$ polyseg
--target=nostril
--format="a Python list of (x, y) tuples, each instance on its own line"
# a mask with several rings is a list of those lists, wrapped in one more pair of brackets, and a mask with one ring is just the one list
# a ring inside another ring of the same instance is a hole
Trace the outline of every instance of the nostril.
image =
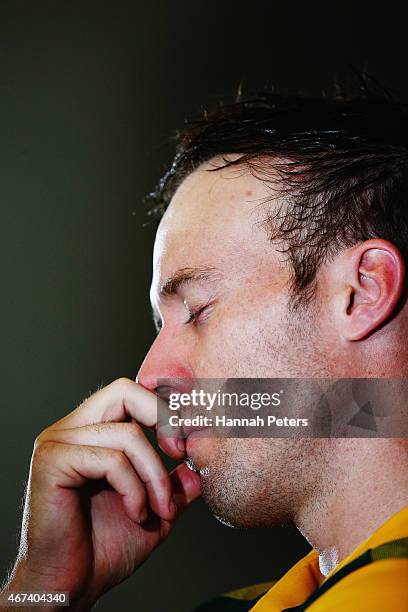
[(169, 401), (171, 393), (173, 392), (173, 388), (168, 385), (160, 385), (155, 388), (155, 391), (159, 397), (167, 402)]
[(155, 390), (158, 396), (166, 401), (169, 401), (169, 398), (172, 393), (190, 393), (194, 386), (194, 379), (190, 377), (189, 378), (171, 377), (167, 377), (165, 378), (159, 378), (156, 385)]

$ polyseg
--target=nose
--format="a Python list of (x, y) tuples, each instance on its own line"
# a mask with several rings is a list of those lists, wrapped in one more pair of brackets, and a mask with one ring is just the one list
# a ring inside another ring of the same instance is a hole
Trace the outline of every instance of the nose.
[(184, 393), (189, 393), (193, 386), (193, 372), (191, 367), (188, 362), (188, 357), (186, 343), (172, 337), (163, 329), (157, 337), (150, 348), (136, 376), (136, 382), (151, 391), (156, 393), (161, 397), (168, 399), (169, 394), (173, 392)]

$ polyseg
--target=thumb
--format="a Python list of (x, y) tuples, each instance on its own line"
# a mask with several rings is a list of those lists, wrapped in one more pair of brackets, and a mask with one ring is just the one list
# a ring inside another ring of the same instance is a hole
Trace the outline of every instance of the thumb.
[(186, 509), (184, 508), (201, 495), (200, 478), (198, 474), (189, 469), (185, 463), (181, 463), (169, 474), (172, 482), (175, 500), (176, 501), (179, 513)]

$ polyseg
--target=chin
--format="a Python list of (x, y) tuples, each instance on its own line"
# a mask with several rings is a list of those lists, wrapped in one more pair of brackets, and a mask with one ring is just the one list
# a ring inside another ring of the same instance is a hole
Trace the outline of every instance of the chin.
[(223, 494), (218, 495), (216, 489), (215, 491), (208, 479), (204, 479), (202, 486), (202, 495), (203, 499), (213, 516), (221, 523), (226, 526), (231, 528), (246, 529), (253, 528), (258, 526), (252, 515), (238, 507), (235, 499), (226, 499)]
[(208, 465), (199, 465), (199, 472), (201, 479), (201, 487), (202, 497), (212, 514), (223, 524), (228, 526), (242, 529), (261, 528), (268, 528), (290, 524), (291, 520), (289, 514), (285, 511), (286, 503), (282, 498), (281, 489), (275, 491), (259, 479), (254, 477), (250, 470), (235, 470), (231, 464), (225, 465), (209, 462)]
[(190, 460), (189, 466), (200, 475), (202, 496), (213, 515), (224, 524), (238, 528), (265, 528), (290, 523), (285, 512), (287, 505), (285, 497), (285, 483), (280, 476), (278, 469), (271, 473), (270, 467), (271, 461), (262, 448), (259, 448), (259, 441), (228, 438), (215, 438), (203, 437), (192, 439), (188, 449)]
[[(248, 504), (247, 497), (248, 491), (243, 488), (226, 474), (222, 474), (217, 470), (208, 465), (200, 468), (198, 472), (201, 477), (201, 488), (203, 500), (215, 518), (224, 525), (233, 528), (239, 528), (244, 529), (260, 527), (265, 527), (265, 521), (260, 519), (257, 515), (252, 504)], [(258, 504), (261, 500), (257, 499)], [(271, 521), (268, 521), (268, 527)]]

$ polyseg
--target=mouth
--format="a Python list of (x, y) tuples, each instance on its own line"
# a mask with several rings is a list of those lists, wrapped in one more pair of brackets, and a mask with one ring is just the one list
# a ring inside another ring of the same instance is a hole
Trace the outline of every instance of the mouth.
[(187, 431), (183, 427), (186, 437), (186, 449), (188, 456), (191, 450), (192, 452), (195, 445), (199, 440), (208, 436), (209, 427), (191, 428)]
[(206, 415), (198, 414), (191, 411), (180, 411), (179, 422), (185, 438), (187, 442), (190, 440), (206, 436), (212, 425), (212, 419)]

